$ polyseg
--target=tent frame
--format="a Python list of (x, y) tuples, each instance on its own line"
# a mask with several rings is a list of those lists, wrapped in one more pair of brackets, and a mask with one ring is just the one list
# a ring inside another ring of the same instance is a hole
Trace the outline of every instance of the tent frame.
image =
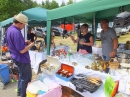
[[(130, 5), (130, 1), (128, 0), (122, 0), (124, 1), (120, 0), (82, 0), (82, 1), (69, 5), (55, 9), (48, 11), (47, 12), (47, 17), (48, 15), (47, 20), (47, 52), (48, 56), (50, 53), (50, 39), (51, 31), (50, 33), (51, 24), (52, 20), (56, 20), (65, 18), (66, 16), (66, 21), (68, 17), (71, 18), (73, 17), (76, 18), (76, 16), (81, 18), (83, 18), (82, 16), (83, 14), (83, 16), (87, 14), (93, 16), (92, 19), (86, 17), (86, 22), (89, 21), (91, 21), (92, 25), (92, 31), (94, 35), (94, 40), (96, 40), (96, 31), (98, 24), (99, 21), (105, 17), (109, 20), (113, 21), (112, 20), (113, 18), (117, 13), (118, 15), (119, 11), (118, 12), (115, 12), (115, 10), (117, 11), (117, 8), (119, 10), (119, 7), (124, 6), (127, 6), (127, 7), (127, 9), (130, 9)], [(108, 10), (112, 14), (107, 13)], [(75, 8), (77, 8), (76, 12), (75, 10), (74, 12)], [(86, 7), (86, 6), (89, 8), (88, 10)], [(61, 12), (63, 12), (66, 14), (63, 14)], [(114, 12), (111, 12), (112, 11), (111, 10), (113, 11), (114, 10)], [(60, 15), (60, 12), (62, 14)], [(94, 13), (93, 15), (91, 14)], [(127, 5), (129, 5), (128, 7)], [(92, 6), (94, 7), (91, 7)], [(84, 9), (85, 8), (87, 9)]]

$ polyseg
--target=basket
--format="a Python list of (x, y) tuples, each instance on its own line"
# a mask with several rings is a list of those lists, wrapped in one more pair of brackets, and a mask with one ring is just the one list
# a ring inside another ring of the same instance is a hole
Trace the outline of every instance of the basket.
[(118, 69), (119, 65), (119, 62), (118, 61), (114, 61), (114, 58), (111, 58), (109, 62), (109, 67), (110, 69), (114, 69), (114, 70)]

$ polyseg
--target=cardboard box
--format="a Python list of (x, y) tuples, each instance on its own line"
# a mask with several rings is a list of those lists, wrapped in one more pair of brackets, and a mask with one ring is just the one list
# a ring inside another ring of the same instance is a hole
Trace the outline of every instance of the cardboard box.
[(72, 89), (68, 87), (64, 86), (62, 86), (62, 91), (64, 91), (72, 95), (72, 93), (73, 95), (75, 91)]

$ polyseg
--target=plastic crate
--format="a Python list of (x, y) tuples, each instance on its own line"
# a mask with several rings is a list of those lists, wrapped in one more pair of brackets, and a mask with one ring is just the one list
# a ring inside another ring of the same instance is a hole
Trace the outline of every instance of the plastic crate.
[(9, 81), (10, 83), (10, 76), (9, 69), (7, 64), (0, 64), (0, 81), (4, 84), (8, 83)]

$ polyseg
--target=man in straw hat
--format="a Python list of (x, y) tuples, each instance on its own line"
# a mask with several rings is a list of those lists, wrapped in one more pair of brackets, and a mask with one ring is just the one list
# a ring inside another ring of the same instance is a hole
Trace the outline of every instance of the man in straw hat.
[(7, 29), (6, 36), (7, 44), (9, 48), (11, 55), (12, 59), (14, 62), (18, 67), (19, 72), (18, 87), (18, 96), (25, 97), (26, 97), (26, 90), (28, 82), (32, 81), (31, 80), (32, 75), (30, 62), (30, 58), (28, 50), (33, 46), (34, 46), (34, 43), (30, 43), (29, 45), (26, 45), (26, 43), (22, 35), (21, 30), (26, 26), (24, 25), (28, 25), (28, 17), (20, 13), (21, 14), (19, 14), (15, 16), (14, 15), (14, 20), (12, 25)]

